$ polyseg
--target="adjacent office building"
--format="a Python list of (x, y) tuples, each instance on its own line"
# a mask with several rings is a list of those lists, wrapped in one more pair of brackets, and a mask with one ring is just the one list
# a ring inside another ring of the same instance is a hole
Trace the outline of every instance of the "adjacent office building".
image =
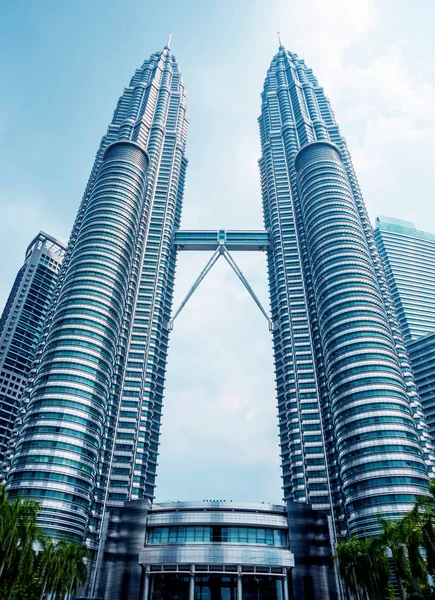
[(376, 219), (375, 232), (375, 237), (402, 330), (407, 344), (435, 331), (435, 235), (418, 230), (414, 223), (397, 219), (381, 216)]
[(41, 231), (32, 241), (26, 250), (24, 263), (17, 275), (0, 320), (0, 465), (3, 460), (13, 428), (22, 394), (30, 372), (35, 352), (42, 330), (45, 317), (49, 308), (65, 249), (64, 244)]
[[(18, 435), (8, 477), (9, 495), (31, 496), (42, 503), (41, 524), (53, 537), (72, 536), (88, 540), (99, 572), (106, 558), (105, 533), (112, 517), (121, 521), (124, 502), (153, 501), (175, 268), (177, 250), (202, 246), (197, 240), (213, 240), (216, 261), (221, 255), (234, 264), (228, 250), (232, 238), (234, 251), (252, 243), (258, 251), (267, 248), (285, 501), (290, 511), (295, 504), (311, 505), (316, 513), (329, 513), (336, 532), (366, 535), (379, 531), (378, 516), (397, 517), (410, 509), (417, 497), (428, 493), (428, 471), (434, 470), (432, 448), (394, 307), (348, 151), (322, 88), (303, 61), (280, 45), (266, 76), (259, 122), (262, 152), (260, 163), (265, 232), (179, 232), (186, 164), (185, 151), (187, 128), (185, 89), (176, 60), (168, 46), (145, 61), (122, 94), (107, 132), (102, 141), (72, 233), (28, 400), (26, 415)], [(156, 585), (172, 585), (169, 571), (183, 578), (201, 569), (226, 574), (226, 565), (236, 567), (242, 583), (248, 567), (267, 569), (269, 578), (284, 577), (290, 565), (282, 537), (274, 558), (260, 564), (233, 549), (213, 552), (214, 544), (242, 544), (271, 535), (262, 529), (286, 511), (264, 508), (249, 524), (244, 515), (239, 525), (260, 529), (243, 538), (198, 539), (212, 547), (202, 552), (173, 552), (163, 547), (140, 552), (140, 564), (147, 568), (157, 564)], [(191, 515), (194, 537), (208, 520), (221, 535), (240, 535), (226, 530), (232, 520), (221, 506), (225, 527), (209, 517), (193, 518), (196, 507), (179, 507), (187, 512), (180, 520), (175, 507), (152, 508), (153, 521), (141, 522), (144, 545), (146, 527), (161, 525), (160, 537), (153, 531), (146, 545), (166, 545), (166, 529), (173, 522), (181, 523), (175, 540), (184, 544), (192, 531), (182, 530)], [(241, 600), (239, 580), (228, 574), (229, 593)], [(274, 583), (278, 599), (284, 590)]]
[(375, 236), (400, 323), (407, 345), (413, 371), (432, 439), (435, 443), (435, 235), (418, 230), (413, 223), (393, 218), (379, 217), (376, 219)]

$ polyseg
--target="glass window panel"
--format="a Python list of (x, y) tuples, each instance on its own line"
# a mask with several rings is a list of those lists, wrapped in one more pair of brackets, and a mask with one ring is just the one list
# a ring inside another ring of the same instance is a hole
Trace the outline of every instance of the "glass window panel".
[(274, 530), (274, 545), (278, 546), (281, 545), (281, 546), (285, 545), (285, 533), (280, 530)]
[(176, 542), (177, 540), (177, 527), (170, 527), (169, 530), (169, 542), (172, 543)]
[(265, 544), (266, 542), (266, 529), (264, 528), (257, 528), (256, 531), (256, 542), (260, 544)]
[(217, 526), (213, 527), (195, 526), (174, 526), (170, 527), (158, 527), (150, 528), (148, 535), (148, 543), (151, 544), (196, 542), (235, 543), (266, 544), (270, 546), (286, 546), (286, 534), (283, 530), (260, 527), (225, 527)]
[(165, 527), (163, 528), (161, 528), (161, 543), (168, 543), (169, 537), (169, 528)]
[(248, 529), (245, 527), (240, 527), (238, 533), (239, 533), (238, 540), (240, 542), (244, 542), (244, 543), (248, 542)]

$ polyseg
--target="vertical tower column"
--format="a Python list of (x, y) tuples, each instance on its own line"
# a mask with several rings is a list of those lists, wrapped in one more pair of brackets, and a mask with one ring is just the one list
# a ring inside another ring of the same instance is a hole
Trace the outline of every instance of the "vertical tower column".
[[(143, 208), (148, 156), (140, 146), (130, 141), (118, 141), (107, 147), (62, 284), (28, 405), (28, 409), (8, 480), (9, 493), (12, 497), (19, 494), (33, 497), (42, 503), (41, 525), (56, 537), (60, 533), (83, 539), (88, 522), (110, 389), (112, 380), (140, 218)], [(35, 454), (41, 458), (40, 465), (33, 462)]]
[(242, 566), (238, 564), (237, 570), (238, 568), (237, 577), (237, 600), (242, 600), (243, 596), (242, 579)]
[(347, 175), (338, 150), (331, 142), (320, 141), (305, 145), (294, 159), (299, 181), (302, 224), (306, 238), (325, 362), (326, 373), (337, 440), (341, 476), (350, 531), (360, 535), (369, 535), (379, 528), (377, 515), (390, 513), (392, 505), (397, 513), (411, 509), (416, 496), (427, 493), (427, 475), (399, 361), (377, 277)]
[(196, 565), (192, 564), (190, 569), (189, 588), (189, 600), (194, 600), (195, 590), (195, 566)]
[(284, 576), (282, 579), (283, 599), (284, 600), (289, 600), (288, 585), (288, 573), (286, 568), (284, 572)]
[(150, 573), (150, 565), (146, 565), (145, 569), (144, 578), (144, 585), (143, 589), (142, 600), (148, 600), (149, 596)]

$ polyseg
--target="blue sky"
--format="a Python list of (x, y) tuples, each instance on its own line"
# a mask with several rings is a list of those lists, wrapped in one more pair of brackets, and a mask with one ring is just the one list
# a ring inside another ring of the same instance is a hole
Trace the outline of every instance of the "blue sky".
[[(189, 161), (182, 225), (186, 228), (262, 228), (262, 218), (257, 162), (260, 153), (257, 126), (263, 77), (277, 46), (276, 30), (280, 30), (284, 45), (304, 58), (326, 90), (348, 143), (371, 217), (384, 214), (414, 221), (420, 228), (435, 232), (435, 178), (434, 159), (435, 125), (435, 5), (432, 0), (311, 0), (167, 1), (161, 4), (147, 0), (16, 0), (0, 2), (0, 74), (3, 92), (0, 96), (0, 257), (0, 305), (5, 301), (30, 239), (41, 229), (65, 241), (68, 237), (100, 139), (104, 134), (120, 93), (144, 58), (165, 44), (169, 30), (173, 30), (172, 49), (180, 64), (187, 88), (190, 125), (187, 154)], [(171, 339), (157, 495), (157, 500), (217, 498), (279, 502), (281, 495), (271, 337), (264, 318), (224, 262), (214, 269), (176, 321)], [(239, 255), (239, 263), (264, 304), (268, 306), (265, 258), (261, 255)], [(208, 257), (188, 254), (179, 257), (175, 305), (180, 301)]]

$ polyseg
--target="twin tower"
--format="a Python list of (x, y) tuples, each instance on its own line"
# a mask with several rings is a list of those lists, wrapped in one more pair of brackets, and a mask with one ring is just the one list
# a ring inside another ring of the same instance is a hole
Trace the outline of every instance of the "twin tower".
[(265, 232), (185, 232), (179, 229), (187, 163), (185, 152), (188, 124), (184, 85), (176, 59), (168, 46), (145, 61), (121, 96), (106, 134), (102, 139), (70, 239), (24, 401), (9, 458), (8, 487), (10, 497), (29, 496), (42, 503), (40, 523), (53, 537), (74, 536), (97, 548), (104, 515), (111, 507), (121, 507), (126, 500), (153, 499), (154, 493), (177, 251), (209, 248), (215, 261), (222, 253), (237, 271), (231, 252), (245, 249), (267, 250), (284, 493), (284, 500), (308, 504), (331, 515), (337, 534), (371, 535), (379, 529), (378, 515), (393, 518), (411, 509), (417, 496), (426, 495), (434, 467), (431, 444), (402, 337), (347, 146), (322, 88), (304, 61), (280, 46), (265, 77), (259, 121), (262, 152), (260, 166)]

